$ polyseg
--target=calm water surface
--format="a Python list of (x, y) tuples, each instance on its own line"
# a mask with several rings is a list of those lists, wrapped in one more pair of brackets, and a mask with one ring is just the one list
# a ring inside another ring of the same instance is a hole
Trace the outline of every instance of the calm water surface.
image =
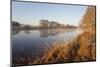
[(12, 52), (13, 58), (18, 57), (24, 57), (25, 59), (25, 56), (30, 56), (28, 57), (36, 58), (38, 56), (42, 56), (45, 52), (46, 47), (47, 49), (55, 42), (68, 42), (68, 43), (72, 41), (74, 39), (80, 34), (82, 33), (82, 30), (76, 29), (53, 29), (51, 30), (28, 30), (22, 31), (16, 30), (12, 31)]

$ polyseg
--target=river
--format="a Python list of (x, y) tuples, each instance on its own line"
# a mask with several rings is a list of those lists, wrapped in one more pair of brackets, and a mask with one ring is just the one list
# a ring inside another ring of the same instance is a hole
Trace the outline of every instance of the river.
[(14, 30), (12, 31), (12, 35), (11, 40), (12, 38), (12, 53), (13, 61), (14, 63), (14, 58), (18, 57), (25, 58), (27, 56), (32, 58), (35, 59), (35, 58), (41, 56), (39, 57), (43, 56), (43, 55), (45, 52), (46, 47), (47, 49), (52, 46), (54, 42), (65, 42), (69, 43), (73, 40), (79, 35), (82, 33), (82, 30), (78, 29), (46, 29), (44, 30), (22, 30), (24, 31), (18, 30)]

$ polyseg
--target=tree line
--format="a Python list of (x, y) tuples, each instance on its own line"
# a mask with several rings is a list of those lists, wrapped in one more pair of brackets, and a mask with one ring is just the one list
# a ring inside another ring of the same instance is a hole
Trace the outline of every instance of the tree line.
[(67, 24), (65, 25), (66, 24), (62, 24), (56, 21), (50, 21), (45, 19), (41, 19), (39, 22), (39, 25), (37, 26), (28, 25), (24, 24), (20, 24), (20, 23), (16, 21), (12, 21), (12, 28), (15, 29), (50, 29), (63, 28), (78, 28), (76, 26)]

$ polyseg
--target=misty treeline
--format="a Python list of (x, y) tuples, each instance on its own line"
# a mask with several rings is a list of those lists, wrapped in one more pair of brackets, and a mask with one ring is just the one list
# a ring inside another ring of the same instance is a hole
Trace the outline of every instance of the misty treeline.
[(29, 29), (36, 29), (34, 30), (39, 29), (52, 29), (65, 28), (77, 28), (77, 26), (72, 25), (68, 24), (64, 25), (66, 24), (61, 24), (61, 22), (54, 21), (50, 21), (46, 19), (42, 19), (39, 21), (39, 25), (35, 25), (37, 26), (33, 25), (35, 24), (31, 25), (21, 24), (20, 22), (16, 21), (12, 21), (12, 29), (14, 29), (18, 30), (23, 29), (21, 30), (26, 29), (26, 30)]

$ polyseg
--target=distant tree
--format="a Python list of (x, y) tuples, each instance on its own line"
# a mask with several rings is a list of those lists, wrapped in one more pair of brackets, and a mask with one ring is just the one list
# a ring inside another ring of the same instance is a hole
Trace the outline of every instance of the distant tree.
[(21, 24), (16, 21), (12, 21), (12, 26), (20, 26)]
[(52, 22), (49, 22), (49, 27), (58, 27), (59, 23), (58, 25), (58, 22), (54, 21), (50, 21)]
[(43, 19), (41, 20), (40, 21), (40, 27), (45, 28), (64, 28), (66, 26), (63, 24), (59, 23), (56, 21), (50, 21)]
[(77, 26), (67, 24), (66, 27), (67, 28), (77, 28)]
[(26, 25), (25, 24), (24, 29), (31, 29), (31, 26), (30, 25)]
[(40, 26), (45, 28), (49, 27), (48, 26), (49, 21), (47, 20), (42, 19), (41, 21), (40, 19)]

